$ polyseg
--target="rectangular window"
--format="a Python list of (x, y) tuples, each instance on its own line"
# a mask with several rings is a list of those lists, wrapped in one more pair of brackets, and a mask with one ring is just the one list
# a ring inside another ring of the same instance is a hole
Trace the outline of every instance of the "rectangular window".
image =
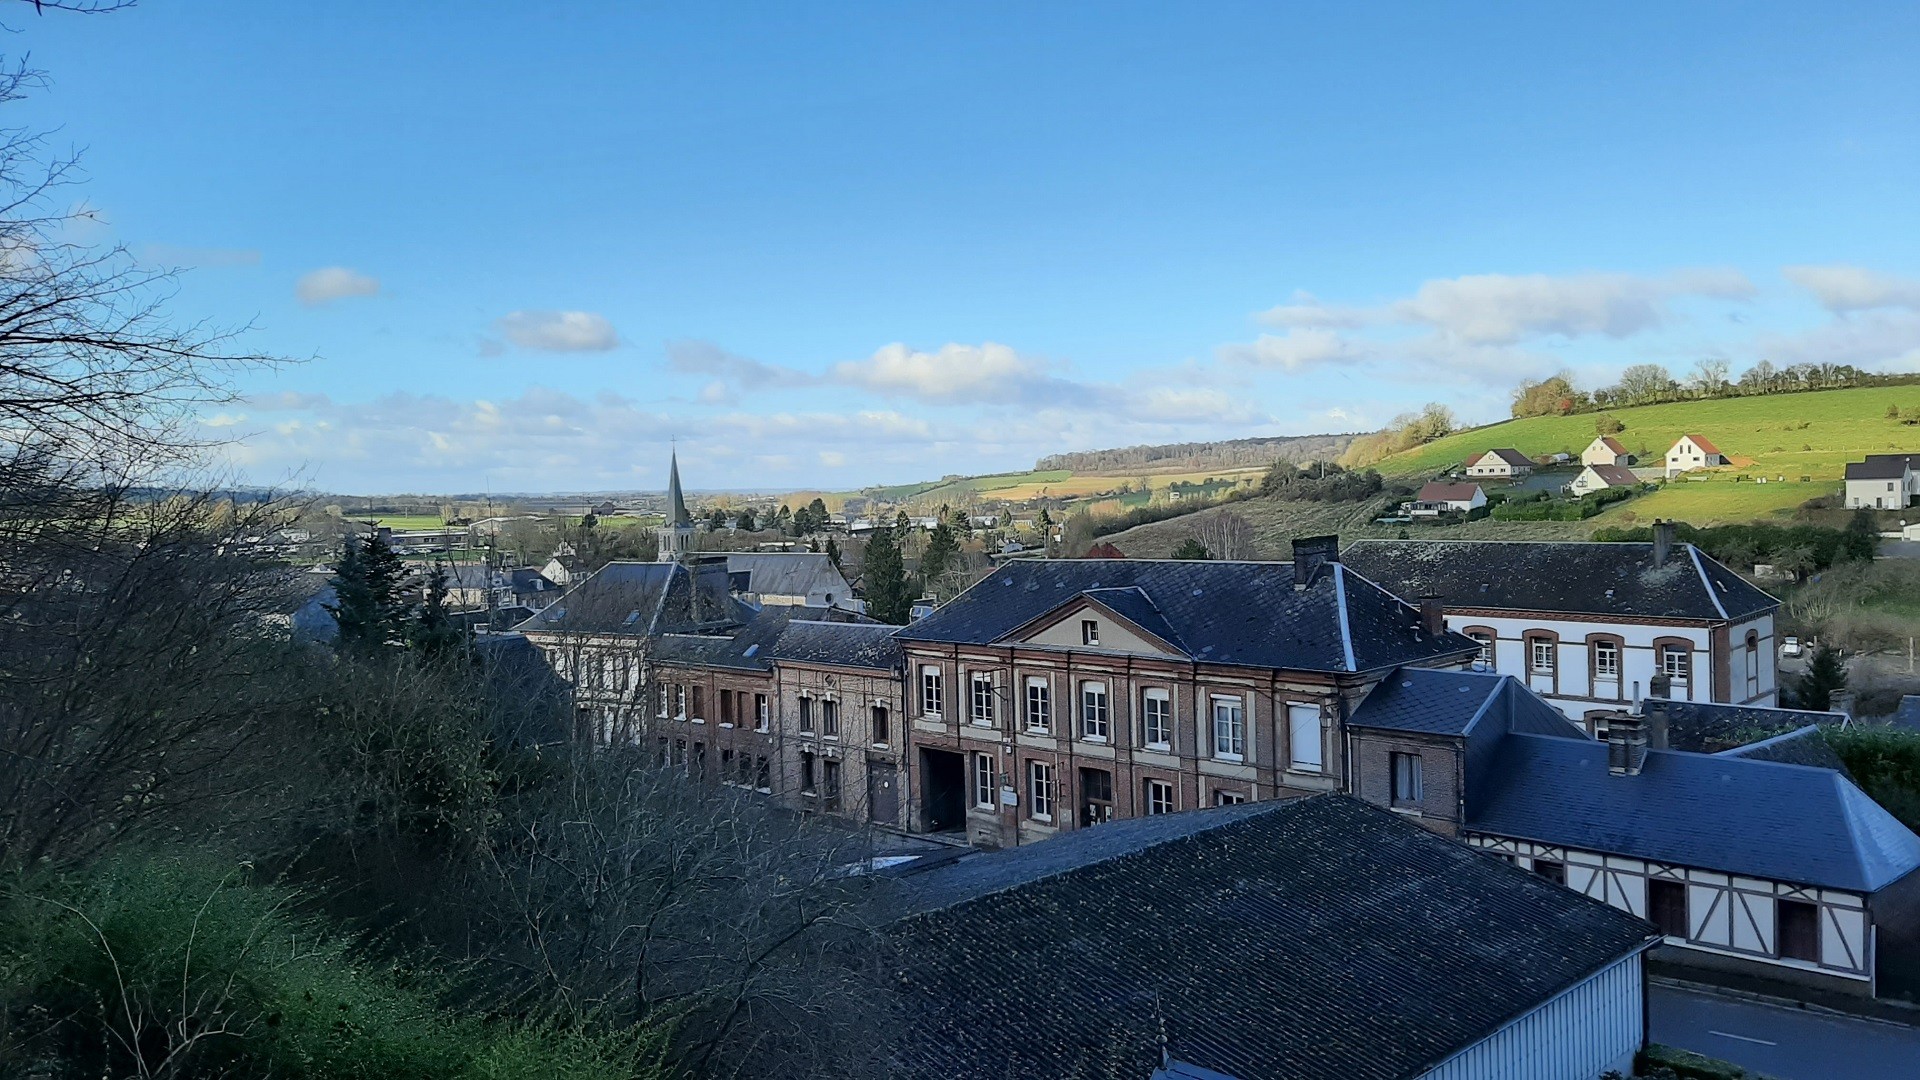
[(974, 754), (973, 785), (974, 804), (977, 808), (992, 809), (996, 806), (996, 792), (994, 762), (993, 756), (985, 754)]
[(656, 685), (657, 709), (657, 716), (661, 719), (665, 719), (669, 714), (669, 688), (667, 684), (661, 683)]
[(813, 702), (811, 698), (803, 696), (797, 699), (798, 715), (798, 730), (803, 733), (812, 733), (814, 729)]
[(1470, 631), (1467, 636), (1479, 644), (1480, 649), (1477, 658), (1478, 663), (1490, 669), (1495, 665), (1495, 640), (1493, 636), (1482, 631)]
[(1244, 760), (1246, 752), (1246, 740), (1244, 706), (1240, 698), (1216, 696), (1211, 699), (1213, 722), (1213, 756), (1218, 759), (1237, 761)]
[(1687, 899), (1687, 886), (1682, 882), (1650, 878), (1648, 882), (1648, 918), (1663, 935), (1685, 939), (1689, 934)]
[(768, 696), (764, 694), (756, 694), (754, 699), (755, 715), (755, 729), (762, 732), (768, 731), (770, 724), (770, 708)]
[(684, 720), (688, 719), (687, 704), (687, 692), (685, 686), (676, 684), (674, 688), (674, 714), (676, 719)]
[(697, 721), (703, 720), (706, 714), (705, 709), (705, 690), (703, 686), (695, 685), (692, 690), (692, 718)]
[(1608, 640), (1600, 640), (1593, 643), (1593, 654), (1594, 674), (1597, 679), (1618, 680), (1620, 676), (1620, 656), (1618, 643)]
[(922, 715), (937, 719), (942, 715), (942, 674), (938, 667), (929, 665), (921, 667), (920, 696)]
[(771, 769), (768, 757), (761, 755), (755, 757), (756, 782), (755, 786), (762, 792), (771, 792)]
[(1144, 806), (1146, 815), (1156, 815), (1170, 813), (1176, 809), (1174, 786), (1172, 782), (1156, 779), (1147, 779), (1144, 783)]
[(1081, 688), (1082, 718), (1082, 737), (1088, 740), (1105, 742), (1110, 738), (1110, 723), (1107, 686), (1103, 683), (1084, 682)]
[(1113, 795), (1112, 774), (1105, 769), (1082, 768), (1079, 772), (1082, 803), (1081, 826), (1089, 826), (1112, 820), (1113, 812)]
[(724, 688), (720, 692), (720, 709), (719, 713), (721, 721), (730, 723), (733, 717), (734, 701), (733, 690)]
[(1664, 645), (1661, 649), (1661, 671), (1675, 683), (1685, 683), (1688, 679), (1690, 671), (1691, 649), (1682, 646)]
[(1081, 630), (1083, 645), (1088, 646), (1098, 646), (1100, 642), (1098, 621), (1094, 620), (1081, 620)]
[(994, 687), (991, 673), (973, 673), (970, 678), (970, 720), (973, 725), (990, 727), (994, 725)]
[(1054, 788), (1054, 770), (1051, 764), (1039, 761), (1029, 761), (1029, 802), (1030, 816), (1037, 820), (1053, 821), (1055, 795)]
[(1820, 931), (1818, 907), (1812, 903), (1782, 898), (1776, 901), (1776, 924), (1778, 951), (1781, 958), (1818, 963), (1820, 959)]
[(1142, 714), (1142, 743), (1149, 748), (1164, 750), (1171, 748), (1172, 736), (1172, 722), (1170, 696), (1168, 691), (1163, 689), (1148, 689), (1143, 693)]
[(671, 766), (684, 770), (686, 764), (688, 743), (686, 739), (676, 739), (673, 744)]
[(1025, 701), (1026, 714), (1025, 725), (1029, 731), (1046, 732), (1051, 730), (1051, 719), (1050, 682), (1045, 678), (1036, 677), (1027, 679)]
[(816, 794), (815, 777), (815, 754), (803, 751), (799, 756), (800, 771), (799, 788), (803, 795), (811, 796)]
[(839, 726), (839, 715), (838, 702), (831, 699), (826, 699), (821, 701), (821, 732), (824, 737), (838, 737), (840, 733)]
[(1758, 695), (1760, 683), (1760, 664), (1757, 634), (1749, 632), (1746, 642), (1746, 670), (1747, 696), (1751, 698)]
[(1323, 725), (1321, 707), (1315, 704), (1290, 703), (1287, 707), (1289, 746), (1289, 768), (1295, 771), (1316, 773), (1324, 771)]
[(1213, 806), (1239, 805), (1246, 801), (1246, 795), (1242, 792), (1219, 789), (1215, 789), (1213, 793)]
[(1547, 638), (1530, 638), (1528, 642), (1529, 646), (1529, 671), (1534, 674), (1543, 675), (1551, 675), (1555, 672), (1556, 662), (1557, 642)]
[(829, 812), (836, 812), (840, 811), (841, 762), (831, 759), (827, 759), (822, 762), (824, 788), (823, 809)]
[(1423, 781), (1420, 754), (1394, 752), (1389, 755), (1392, 772), (1391, 805), (1417, 807), (1423, 800)]
[(870, 716), (872, 741), (877, 744), (887, 744), (890, 740), (889, 710), (883, 705), (872, 705)]
[(1556, 884), (1565, 886), (1566, 881), (1566, 872), (1564, 863), (1553, 859), (1534, 858), (1533, 863), (1533, 872), (1544, 879)]

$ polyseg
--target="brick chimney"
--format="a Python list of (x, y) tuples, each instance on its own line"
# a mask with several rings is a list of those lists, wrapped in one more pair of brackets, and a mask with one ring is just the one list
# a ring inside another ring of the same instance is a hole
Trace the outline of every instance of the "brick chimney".
[(1422, 629), (1427, 636), (1436, 638), (1444, 635), (1446, 631), (1444, 612), (1441, 598), (1435, 594), (1424, 594), (1418, 598)]
[(1667, 698), (1648, 698), (1642, 705), (1641, 710), (1645, 718), (1646, 745), (1650, 749), (1668, 750), (1670, 739), (1670, 717)]
[(1636, 712), (1613, 712), (1605, 717), (1609, 772), (1613, 775), (1637, 775), (1641, 772), (1647, 749), (1645, 719)]
[(1340, 562), (1338, 535), (1295, 538), (1292, 542), (1294, 588), (1298, 591), (1308, 587), (1323, 565)]
[(1651, 558), (1653, 567), (1657, 569), (1664, 566), (1671, 552), (1675, 536), (1675, 528), (1672, 522), (1656, 519), (1652, 526), (1652, 547)]
[(1649, 678), (1648, 691), (1648, 697), (1656, 699), (1669, 699), (1671, 695), (1671, 677), (1663, 673), (1656, 673)]

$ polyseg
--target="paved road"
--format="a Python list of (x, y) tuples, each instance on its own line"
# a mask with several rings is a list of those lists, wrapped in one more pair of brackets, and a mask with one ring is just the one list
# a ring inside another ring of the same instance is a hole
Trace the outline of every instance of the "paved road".
[(1727, 998), (1657, 984), (1650, 987), (1651, 1040), (1719, 1058), (1786, 1080), (1911, 1080), (1920, 1074), (1920, 1028)]

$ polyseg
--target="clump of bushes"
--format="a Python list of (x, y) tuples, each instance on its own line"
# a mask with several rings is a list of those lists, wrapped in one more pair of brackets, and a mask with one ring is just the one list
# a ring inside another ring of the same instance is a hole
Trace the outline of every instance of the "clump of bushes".
[(1599, 514), (1606, 506), (1633, 497), (1639, 489), (1623, 487), (1605, 489), (1571, 500), (1553, 500), (1543, 491), (1530, 496), (1503, 500), (1492, 509), (1491, 517), (1501, 521), (1576, 521), (1589, 519)]
[[(1878, 540), (1869, 522), (1864, 530), (1853, 523), (1843, 530), (1811, 525), (1744, 524), (1701, 527), (1675, 522), (1676, 539), (1696, 544), (1714, 558), (1735, 567), (1749, 567), (1756, 562), (1791, 563), (1783, 568), (1791, 574), (1823, 570), (1840, 563), (1872, 559)], [(1651, 527), (1624, 528), (1612, 527), (1595, 530), (1592, 539), (1605, 542), (1648, 542), (1652, 537)]]
[(1376, 469), (1349, 470), (1335, 464), (1312, 464), (1302, 467), (1286, 461), (1278, 461), (1267, 472), (1260, 485), (1261, 494), (1279, 498), (1323, 502), (1361, 502), (1378, 496), (1385, 487), (1384, 479)]

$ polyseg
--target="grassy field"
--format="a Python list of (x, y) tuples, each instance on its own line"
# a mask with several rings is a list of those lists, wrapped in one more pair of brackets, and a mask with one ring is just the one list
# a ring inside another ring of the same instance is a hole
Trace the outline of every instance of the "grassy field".
[(396, 530), (408, 531), (441, 529), (445, 523), (439, 515), (395, 515), (376, 518), (378, 524)]
[(1166, 558), (1181, 541), (1195, 535), (1198, 526), (1210, 515), (1233, 512), (1249, 520), (1255, 544), (1252, 559), (1283, 560), (1291, 558), (1291, 541), (1296, 537), (1335, 534), (1344, 542), (1365, 538), (1396, 538), (1404, 531), (1413, 538), (1452, 539), (1583, 540), (1604, 520), (1597, 518), (1584, 522), (1498, 522), (1491, 519), (1443, 528), (1373, 524), (1373, 519), (1386, 511), (1387, 501), (1337, 504), (1258, 498), (1146, 525), (1105, 537), (1132, 558)]
[[(1682, 433), (1706, 436), (1734, 463), (1720, 472), (1796, 480), (1805, 475), (1835, 491), (1845, 463), (1871, 453), (1920, 450), (1920, 429), (1885, 417), (1888, 405), (1897, 405), (1904, 416), (1920, 416), (1920, 384), (1661, 404), (1612, 411), (1626, 428), (1615, 436), (1646, 465), (1655, 464)], [(1536, 458), (1561, 451), (1577, 455), (1595, 436), (1596, 413), (1515, 420), (1450, 436), (1383, 460), (1376, 465), (1383, 473), (1399, 476), (1430, 476), (1460, 465), (1471, 453), (1509, 446)], [(1754, 505), (1777, 506), (1766, 492), (1740, 493)]]

